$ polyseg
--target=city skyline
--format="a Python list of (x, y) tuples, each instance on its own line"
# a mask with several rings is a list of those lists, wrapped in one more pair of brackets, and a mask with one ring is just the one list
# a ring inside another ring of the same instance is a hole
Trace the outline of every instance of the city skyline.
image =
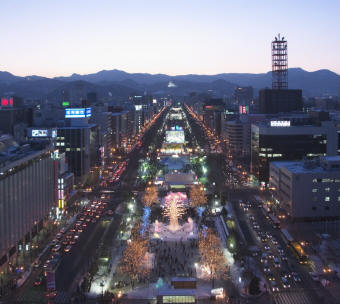
[[(287, 0), (283, 8), (278, 5), (268, 7), (264, 0), (253, 3), (249, 1), (241, 1), (232, 4), (219, 1), (207, 4), (190, 1), (183, 4), (178, 1), (164, 2), (149, 1), (142, 4), (137, 1), (122, 4), (117, 2), (101, 1), (100, 5), (81, 1), (50, 3), (35, 1), (28, 4), (17, 1), (2, 1), (1, 7), (3, 15), (0, 33), (4, 45), (0, 69), (19, 76), (36, 75), (50, 77), (67, 76), (73, 73), (88, 74), (104, 70), (118, 69), (131, 73), (143, 72), (152, 74), (161, 73), (170, 75), (236, 73), (264, 73), (271, 70), (270, 51), (270, 43), (279, 32), (288, 39), (288, 67), (300, 67), (308, 71), (327, 69), (340, 74), (340, 63), (337, 59), (337, 50), (340, 44), (334, 37), (338, 37), (340, 33), (336, 13), (340, 8), (340, 4), (333, 1), (327, 1), (321, 4), (317, 1), (301, 1), (297, 4)], [(282, 11), (283, 18), (277, 18), (278, 11)]]

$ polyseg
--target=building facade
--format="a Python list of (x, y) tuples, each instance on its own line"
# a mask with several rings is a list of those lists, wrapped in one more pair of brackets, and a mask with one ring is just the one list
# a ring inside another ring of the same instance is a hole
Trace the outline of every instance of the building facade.
[(279, 162), (272, 162), (270, 165), (270, 187), (273, 189), (275, 198), (293, 219), (308, 220), (315, 220), (336, 219), (340, 218), (340, 156), (323, 157), (318, 160), (311, 161)]
[(47, 217), (52, 208), (56, 203), (56, 194), (57, 162), (54, 156), (54, 151), (52, 145), (42, 149), (32, 149), (26, 145), (20, 148), (17, 148), (16, 153), (2, 151), (2, 156), (0, 159), (0, 269), (24, 244), (29, 244), (31, 240), (43, 226), (43, 222)]

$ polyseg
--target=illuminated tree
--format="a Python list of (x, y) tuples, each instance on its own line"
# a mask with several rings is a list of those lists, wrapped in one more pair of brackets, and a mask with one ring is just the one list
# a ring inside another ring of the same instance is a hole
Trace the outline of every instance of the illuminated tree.
[(164, 203), (164, 207), (163, 214), (168, 217), (170, 222), (169, 226), (170, 230), (175, 231), (179, 229), (179, 227), (178, 218), (182, 217), (186, 209), (185, 204), (184, 206), (183, 198), (180, 194), (171, 192), (166, 198)]
[(200, 234), (199, 243), (199, 250), (201, 258), (201, 262), (205, 267), (209, 269), (210, 277), (212, 281), (212, 285), (214, 288), (214, 280), (219, 277), (225, 275), (227, 270), (227, 265), (226, 260), (222, 251), (220, 241), (218, 237), (215, 234), (212, 229), (208, 229), (205, 234), (203, 233)]
[(207, 197), (206, 197), (203, 185), (192, 185), (190, 189), (190, 202), (191, 206), (196, 207), (201, 206), (207, 203)]
[(123, 253), (122, 257), (120, 261), (120, 265), (119, 269), (122, 274), (127, 274), (130, 279), (131, 287), (133, 287), (135, 281), (144, 277), (148, 275), (150, 271), (150, 268), (146, 267), (145, 262), (144, 264), (144, 259), (147, 253), (147, 245), (148, 241), (141, 238), (135, 238), (129, 242)]
[(150, 207), (150, 206), (158, 201), (158, 192), (156, 187), (154, 186), (151, 186), (147, 187), (143, 196), (142, 197), (142, 202), (145, 206)]

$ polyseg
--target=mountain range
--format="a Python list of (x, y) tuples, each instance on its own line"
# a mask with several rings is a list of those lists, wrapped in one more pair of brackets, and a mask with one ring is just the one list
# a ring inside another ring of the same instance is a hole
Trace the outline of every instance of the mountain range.
[[(21, 96), (27, 99), (47, 99), (57, 101), (64, 97), (66, 92), (68, 98), (77, 100), (85, 97), (88, 92), (92, 91), (97, 92), (98, 98), (111, 99), (124, 99), (133, 94), (144, 94), (144, 92), (154, 95), (165, 95), (186, 96), (192, 92), (203, 93), (209, 93), (217, 97), (233, 95), (232, 94), (237, 86), (253, 86), (256, 94), (260, 88), (271, 87), (271, 72), (258, 74), (242, 73), (227, 73), (212, 75), (200, 75), (194, 74), (171, 76), (164, 74), (130, 73), (115, 69), (113, 70), (104, 70), (96, 73), (84, 75), (74, 74), (68, 77), (62, 77), (48, 78), (34, 75), (24, 77), (16, 76), (8, 72), (0, 72), (0, 95), (10, 92), (16, 95)], [(302, 89), (304, 96), (308, 97), (319, 96), (340, 95), (340, 75), (328, 70), (321, 70), (310, 72), (304, 70), (300, 68), (292, 68), (288, 70), (289, 80), (289, 88), (294, 89)]]

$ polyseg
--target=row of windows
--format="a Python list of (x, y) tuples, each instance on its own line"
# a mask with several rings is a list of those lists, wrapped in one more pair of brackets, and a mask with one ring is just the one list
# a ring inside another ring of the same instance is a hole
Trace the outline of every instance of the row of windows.
[(259, 156), (262, 157), (270, 157), (268, 158), (275, 157), (282, 157), (282, 154), (278, 153), (279, 154), (271, 154), (259, 153)]
[[(330, 202), (330, 198), (331, 197), (327, 196), (323, 199), (325, 200), (323, 201)], [(314, 195), (313, 200), (314, 201), (318, 201), (318, 197), (315, 197)], [(340, 197), (339, 198), (338, 196), (337, 201), (340, 201)]]
[(340, 179), (324, 178), (321, 179), (321, 178), (316, 179), (315, 177), (312, 181), (314, 183), (320, 183), (318, 182), (326, 183), (330, 183), (334, 182), (336, 183), (340, 183)]

